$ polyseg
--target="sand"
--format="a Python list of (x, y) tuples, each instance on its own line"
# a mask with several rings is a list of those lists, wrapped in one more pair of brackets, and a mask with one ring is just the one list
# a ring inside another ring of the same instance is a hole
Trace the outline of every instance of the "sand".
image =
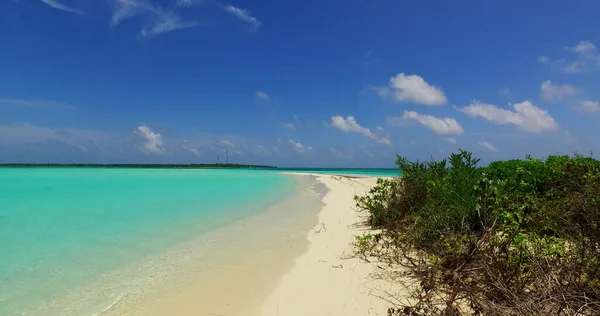
[(317, 178), (331, 190), (322, 198), (325, 205), (318, 215), (318, 223), (308, 234), (309, 247), (307, 251), (296, 259), (294, 267), (282, 277), (276, 289), (271, 293), (262, 306), (260, 315), (265, 316), (283, 315), (287, 316), (302, 315), (362, 315), (387, 315), (387, 308), (391, 306), (384, 298), (390, 293), (398, 293), (399, 289), (393, 286), (391, 282), (373, 276), (379, 273), (377, 265), (357, 258), (347, 258), (352, 252), (352, 244), (355, 235), (362, 235), (364, 228), (356, 227), (362, 216), (354, 209), (354, 194), (362, 194), (376, 184), (376, 178), (354, 178), (324, 175)]
[(233, 316), (258, 315), (260, 304), (274, 287), (281, 276), (293, 266), (293, 260), (307, 249), (306, 235), (317, 221), (317, 215), (323, 205), (321, 201), (324, 187), (313, 178), (305, 177), (295, 177), (297, 184), (297, 191), (290, 197), (260, 212), (208, 233), (183, 245), (177, 247), (153, 260), (152, 266), (157, 262), (169, 265), (167, 274), (163, 280), (146, 289), (130, 292), (110, 308), (102, 312), (101, 316), (163, 316), (167, 315), (180, 316), (214, 315)]
[[(382, 271), (377, 265), (357, 258), (350, 258), (354, 236), (362, 234), (366, 228), (355, 225), (363, 220), (354, 207), (354, 194), (363, 194), (376, 184), (376, 178), (298, 174), (294, 177), (314, 177), (329, 190), (324, 196), (312, 192), (304, 191), (278, 207), (214, 232), (209, 238), (217, 243), (211, 252), (209, 257), (189, 258), (195, 263), (171, 277), (154, 291), (132, 293), (97, 315), (108, 316), (114, 315), (151, 316), (172, 315), (176, 316), (199, 315), (244, 316), (345, 315), (387, 315), (388, 302), (380, 298), (397, 291), (391, 282), (372, 276)], [(179, 254), (169, 254), (165, 257), (180, 258)]]

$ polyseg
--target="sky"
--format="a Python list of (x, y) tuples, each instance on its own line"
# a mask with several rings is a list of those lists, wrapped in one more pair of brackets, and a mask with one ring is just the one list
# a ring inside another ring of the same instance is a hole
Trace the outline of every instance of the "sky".
[(0, 11), (0, 162), (55, 163), (214, 163), (228, 152), (231, 162), (296, 167), (393, 167), (396, 154), (414, 159), (442, 158), (463, 148), (485, 161), (562, 154), (600, 152), (600, 1), (536, 1), (330, 0), (221, 0), (1, 0)]

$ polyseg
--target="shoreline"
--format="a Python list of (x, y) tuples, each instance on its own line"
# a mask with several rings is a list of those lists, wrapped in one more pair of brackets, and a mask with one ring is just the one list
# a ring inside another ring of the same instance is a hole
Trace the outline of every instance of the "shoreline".
[(354, 195), (366, 193), (377, 182), (377, 177), (365, 175), (340, 175), (282, 172), (296, 181), (297, 188), (291, 195), (261, 211), (203, 234), (125, 269), (105, 275), (99, 280), (51, 302), (43, 308), (24, 315), (36, 315), (40, 313), (51, 316), (84, 315), (106, 316), (221, 315), (233, 316), (354, 315), (387, 315), (388, 302), (377, 298), (392, 289), (390, 282), (375, 278), (371, 275), (378, 272), (377, 265), (357, 258), (349, 258), (355, 235), (361, 235), (365, 231), (357, 226), (362, 219), (354, 209)]
[[(154, 309), (159, 310), (161, 306), (169, 306), (168, 301), (183, 300), (185, 304), (194, 307), (191, 303), (203, 301), (193, 297), (189, 303), (184, 299), (187, 294), (205, 291), (203, 308), (209, 313), (220, 314), (207, 309), (218, 309), (218, 297), (207, 291), (220, 287), (224, 298), (231, 287), (237, 287), (234, 275), (242, 279), (246, 275), (250, 277), (261, 268), (259, 257), (262, 253), (266, 259), (272, 255), (280, 259), (274, 262), (261, 262), (266, 268), (286, 270), (305, 245), (304, 234), (312, 226), (321, 207), (320, 184), (313, 178), (280, 176), (294, 182), (292, 191), (275, 193), (263, 200), (241, 205), (238, 214), (225, 215), (226, 221), (218, 219), (214, 222), (223, 224), (209, 229), (199, 228), (200, 233), (145, 257), (137, 261), (109, 271), (86, 283), (58, 294), (40, 304), (21, 310), (20, 315), (70, 316), (89, 315), (147, 315)], [(278, 280), (265, 273), (262, 280), (249, 280), (248, 285), (259, 284), (255, 287), (246, 287), (250, 294), (256, 289), (268, 291), (269, 287), (261, 285)], [(194, 229), (196, 222), (192, 221), (184, 226)], [(213, 222), (212, 217), (207, 223), (197, 222), (202, 227)], [(226, 283), (221, 275), (232, 275)], [(289, 214), (278, 212), (278, 210), (289, 210)], [(143, 241), (151, 243), (155, 239)], [(161, 235), (156, 235), (158, 242)]]
[[(287, 232), (297, 234), (293, 240), (283, 241), (276, 250), (273, 244), (264, 244), (263, 252), (252, 254), (235, 269), (225, 270), (209, 279), (203, 278), (206, 283), (200, 283), (198, 278), (189, 286), (185, 286), (169, 299), (155, 297), (154, 300), (162, 299), (162, 303), (133, 313), (123, 313), (124, 309), (116, 309), (117, 313), (109, 313), (105, 315), (133, 315), (151, 316), (174, 315), (183, 316), (204, 315), (251, 316), (296, 316), (315, 315), (362, 316), (367, 315), (386, 316), (390, 303), (383, 298), (392, 293), (402, 295), (403, 290), (386, 278), (376, 277), (381, 271), (377, 264), (351, 257), (353, 237), (369, 230), (358, 226), (362, 220), (359, 213), (354, 210), (354, 195), (365, 193), (376, 184), (377, 178), (361, 175), (335, 175), (286, 172), (289, 177), (313, 178), (327, 189), (326, 193), (319, 197), (320, 207), (303, 231)], [(149, 303), (149, 296), (136, 303), (138, 308)], [(304, 198), (296, 196), (296, 203), (305, 204)], [(275, 209), (274, 213), (290, 215), (294, 212), (285, 214), (282, 209)], [(220, 284), (212, 289), (205, 284)]]
[[(257, 213), (210, 232), (200, 238), (211, 246), (200, 251), (203, 253), (194, 257), (188, 256), (187, 261), (174, 273), (148, 291), (125, 297), (103, 312), (102, 316), (130, 315), (135, 316), (190, 315), (253, 315), (272, 288), (276, 285), (278, 278), (291, 268), (294, 259), (307, 249), (306, 234), (316, 221), (316, 216), (322, 206), (321, 201), (323, 193), (319, 183), (313, 177), (309, 178), (294, 176), (298, 189), (289, 197)], [(166, 253), (165, 257), (183, 258), (178, 253)], [(190, 247), (199, 240), (187, 242)], [(180, 247), (179, 252), (185, 252), (185, 247)]]
[(369, 177), (346, 175), (313, 175), (330, 190), (323, 198), (324, 205), (318, 216), (318, 222), (307, 236), (309, 244), (307, 251), (295, 259), (294, 267), (281, 277), (277, 287), (262, 304), (260, 316), (341, 315), (388, 315), (387, 310), (391, 304), (380, 297), (386, 297), (392, 292), (397, 294), (403, 292), (401, 288), (393, 285), (388, 279), (375, 277), (380, 271), (376, 263), (369, 263), (361, 259), (351, 257), (353, 237), (369, 230), (359, 227), (361, 221), (360, 214), (354, 210), (354, 194), (363, 194), (376, 184), (377, 177)]
[[(222, 260), (209, 267), (210, 274), (197, 270), (198, 263), (190, 265), (191, 270), (182, 271), (170, 279), (167, 286), (158, 291), (146, 293), (137, 297), (124, 297), (98, 316), (153, 316), (174, 315), (181, 316), (204, 315), (243, 316), (368, 315), (386, 315), (390, 303), (378, 297), (386, 297), (391, 291), (401, 292), (387, 280), (373, 276), (380, 271), (376, 263), (370, 263), (358, 258), (349, 258), (355, 235), (360, 235), (367, 230), (357, 226), (361, 221), (360, 215), (354, 210), (354, 195), (365, 193), (376, 184), (377, 178), (363, 175), (337, 175), (285, 172), (284, 174), (298, 179), (313, 179), (312, 189), (319, 184), (326, 188), (325, 195), (302, 195), (305, 190), (301, 190), (283, 204), (278, 204), (269, 211), (272, 217), (266, 216), (268, 211), (232, 224), (240, 229), (247, 225), (256, 229), (249, 221), (258, 219), (264, 225), (260, 235), (246, 242), (252, 253), (226, 253), (233, 248), (222, 249)], [(306, 207), (310, 196), (320, 203), (319, 208), (304, 215), (295, 213)], [(272, 227), (281, 223), (282, 218), (292, 222), (302, 220), (304, 224), (292, 223), (288, 227)], [(229, 226), (222, 231), (230, 233)]]

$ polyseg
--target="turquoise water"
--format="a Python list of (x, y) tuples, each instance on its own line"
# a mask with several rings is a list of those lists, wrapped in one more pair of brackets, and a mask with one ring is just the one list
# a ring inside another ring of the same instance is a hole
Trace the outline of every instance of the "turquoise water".
[(115, 269), (132, 263), (216, 227), (251, 214), (294, 193), (296, 182), (291, 178), (278, 173), (237, 170), (110, 169), (59, 168), (0, 168), (0, 315), (12, 315), (45, 302), (72, 289), (82, 286)]

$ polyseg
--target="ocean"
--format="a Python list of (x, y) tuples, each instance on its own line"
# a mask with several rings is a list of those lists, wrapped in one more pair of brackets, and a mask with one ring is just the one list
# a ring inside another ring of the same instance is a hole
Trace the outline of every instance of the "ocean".
[[(202, 234), (249, 216), (291, 196), (299, 189), (297, 181), (279, 171), (250, 170), (156, 169), (44, 168), (0, 168), (0, 315), (50, 315), (43, 306), (52, 304), (56, 298), (76, 292), (124, 267), (128, 267)], [(69, 315), (69, 308), (77, 315), (77, 306), (92, 305), (95, 293), (84, 296), (73, 295), (76, 305), (52, 309), (60, 311), (57, 315)], [(338, 171), (295, 169), (296, 172), (338, 173), (385, 176), (395, 174), (354, 170)], [(122, 281), (129, 287), (140, 286), (129, 281)], [(116, 286), (110, 284), (107, 291), (116, 290)], [(112, 279), (123, 278), (122, 273)]]

